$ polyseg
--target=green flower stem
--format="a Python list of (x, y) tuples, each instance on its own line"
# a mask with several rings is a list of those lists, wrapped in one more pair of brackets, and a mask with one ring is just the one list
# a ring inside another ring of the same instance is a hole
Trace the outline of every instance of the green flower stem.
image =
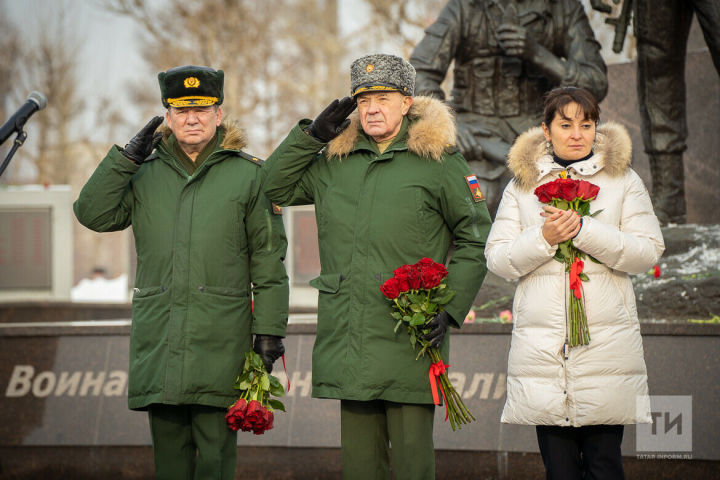
[[(569, 293), (568, 322), (568, 343), (569, 347), (588, 345), (590, 341), (590, 337), (589, 332), (583, 298), (576, 298), (572, 289)], [(564, 263), (568, 273), (575, 258), (585, 258), (584, 253), (572, 247), (569, 250), (569, 258), (565, 258)]]
[[(458, 393), (450, 381), (446, 373), (444, 373), (437, 378), (445, 394), (445, 399), (448, 415), (453, 431), (458, 426), (469, 423), (476, 419), (466, 406)], [(443, 360), (442, 359), (439, 349), (435, 348), (429, 348), (429, 355), (434, 364)]]
[(570, 347), (585, 345), (589, 344), (590, 338), (585, 309), (582, 298), (580, 299), (576, 298), (572, 292), (570, 294), (570, 323), (569, 345)]
[[(571, 290), (568, 311), (568, 343), (570, 347), (588, 345), (590, 341), (590, 337), (586, 314), (584, 306), (583, 298), (577, 299)], [(560, 254), (564, 257), (562, 261), (556, 256), (556, 260), (563, 262), (568, 273), (575, 258), (584, 259), (587, 257), (585, 253), (573, 247), (572, 239), (560, 243), (558, 247)], [(590, 200), (582, 199), (577, 197), (571, 201), (567, 201), (559, 198), (553, 198), (550, 203), (557, 208), (564, 209), (569, 209), (579, 213), (582, 211), (587, 213)], [(565, 249), (560, 249), (561, 245)], [(566, 254), (562, 255), (563, 250)], [(596, 260), (591, 257), (594, 262)]]
[(394, 299), (393, 300), (397, 309), (398, 309), (403, 316), (407, 314), (407, 313), (403, 307), (402, 308), (398, 302), (398, 300), (399, 296)]

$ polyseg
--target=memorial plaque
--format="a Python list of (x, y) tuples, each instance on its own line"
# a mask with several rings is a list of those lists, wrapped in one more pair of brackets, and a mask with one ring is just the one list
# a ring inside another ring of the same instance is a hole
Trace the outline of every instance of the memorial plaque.
[[(0, 410), (0, 447), (27, 446), (150, 446), (150, 435), (146, 413), (127, 410), (128, 338), (126, 334), (103, 332), (103, 327), (92, 327), (93, 322), (75, 322), (61, 333), (44, 330), (40, 327), (23, 327), (27, 332), (13, 335), (11, 326), (0, 326), (0, 390), (2, 406)], [(453, 335), (449, 374), (452, 382), (477, 420), (454, 433), (444, 419), (444, 407), (436, 408), (434, 441), (437, 450), (528, 452), (538, 452), (534, 427), (499, 423), (505, 396), (507, 356), (510, 344), (510, 325), (471, 325)], [(688, 453), (695, 459), (720, 460), (720, 445), (715, 441), (720, 419), (716, 412), (720, 395), (720, 359), (717, 355), (720, 331), (692, 325), (674, 326), (672, 331), (645, 325), (653, 333), (643, 335), (651, 395), (692, 396), (692, 451)], [(290, 387), (283, 401), (288, 412), (276, 412), (274, 428), (263, 435), (239, 432), (237, 445), (312, 448), (338, 448), (340, 444), (339, 401), (311, 398), (311, 362), (314, 333), (309, 325), (290, 325), (285, 341), (287, 377), (278, 361), (273, 372), (286, 387), (290, 376)], [(636, 427), (627, 425), (622, 448), (624, 456), (636, 455)]]

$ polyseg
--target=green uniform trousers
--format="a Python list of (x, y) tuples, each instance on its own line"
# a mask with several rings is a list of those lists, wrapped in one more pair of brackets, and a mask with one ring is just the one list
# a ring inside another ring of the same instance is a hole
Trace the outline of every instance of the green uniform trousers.
[(435, 478), (435, 464), (433, 438), (434, 405), (397, 403), (382, 400), (364, 401), (341, 400), (341, 443), (344, 480), (390, 480), (390, 445), (392, 449), (393, 480), (431, 480)]
[(151, 404), (148, 411), (155, 463), (155, 478), (159, 480), (233, 480), (237, 454), (237, 433), (228, 428), (225, 418), (226, 409), (199, 405), (175, 405)]

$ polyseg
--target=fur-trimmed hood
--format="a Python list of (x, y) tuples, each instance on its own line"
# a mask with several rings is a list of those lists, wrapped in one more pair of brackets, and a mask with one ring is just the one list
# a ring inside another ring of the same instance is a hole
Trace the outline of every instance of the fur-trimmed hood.
[[(221, 146), (222, 149), (241, 150), (247, 146), (247, 138), (245, 133), (239, 126), (238, 122), (234, 120), (224, 120), (218, 128), (226, 131)], [(167, 140), (171, 133), (172, 133), (167, 123), (163, 123), (158, 129), (157, 131), (163, 134), (163, 140)]]
[[(597, 126), (594, 154), (590, 159), (572, 164), (573, 168), (582, 174), (591, 175), (603, 169), (608, 176), (615, 177), (622, 175), (631, 166), (632, 152), (632, 145), (630, 137), (624, 126), (614, 122), (607, 122)], [(516, 182), (522, 190), (527, 190), (533, 188), (539, 180), (550, 172), (555, 164), (552, 157), (546, 151), (544, 134), (540, 127), (535, 127), (520, 135), (515, 142), (508, 155), (508, 168), (513, 173)]]
[[(440, 161), (447, 147), (456, 144), (456, 129), (453, 115), (449, 107), (441, 101), (430, 97), (420, 96), (413, 98), (413, 103), (407, 115), (410, 122), (408, 130), (407, 146), (410, 151), (420, 156)], [(362, 131), (359, 113), (355, 112), (350, 117), (351, 123), (342, 133), (328, 144), (327, 153), (328, 157), (345, 157), (352, 152)]]

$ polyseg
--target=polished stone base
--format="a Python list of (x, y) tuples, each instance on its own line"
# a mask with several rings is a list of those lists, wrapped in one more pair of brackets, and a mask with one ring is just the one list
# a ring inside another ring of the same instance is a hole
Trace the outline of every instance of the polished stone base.
[[(153, 463), (151, 447), (1, 447), (0, 452), (0, 478), (7, 480), (63, 479), (84, 480), (106, 479), (121, 480), (151, 480), (153, 476)], [(235, 479), (296, 480), (333, 480), (341, 478), (341, 455), (339, 449), (254, 447), (239, 447)], [(438, 450), (436, 454), (436, 480), (484, 479), (489, 480), (534, 480), (544, 478), (544, 470), (539, 453), (477, 452)], [(625, 456), (623, 462), (627, 478), (640, 480), (715, 479), (720, 468), (720, 462), (691, 460), (643, 460)]]

